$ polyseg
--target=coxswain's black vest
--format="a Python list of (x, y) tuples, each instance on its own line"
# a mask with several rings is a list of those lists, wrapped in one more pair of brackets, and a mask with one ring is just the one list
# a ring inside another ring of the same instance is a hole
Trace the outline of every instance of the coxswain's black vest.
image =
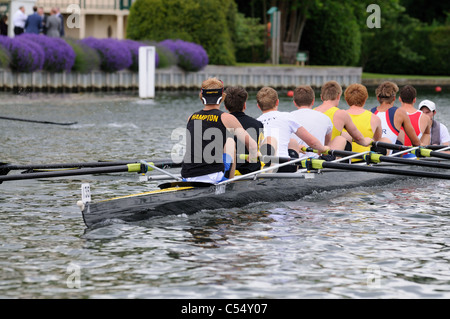
[(431, 134), (431, 139), (430, 144), (433, 145), (440, 145), (441, 141), (440, 140), (440, 123), (435, 120), (432, 121)]
[(224, 147), (227, 137), (227, 130), (221, 119), (222, 111), (215, 109), (207, 111), (202, 110), (191, 115), (187, 124), (186, 139), (186, 151), (182, 165), (181, 174), (183, 178), (200, 176), (218, 172), (224, 171), (223, 156)]

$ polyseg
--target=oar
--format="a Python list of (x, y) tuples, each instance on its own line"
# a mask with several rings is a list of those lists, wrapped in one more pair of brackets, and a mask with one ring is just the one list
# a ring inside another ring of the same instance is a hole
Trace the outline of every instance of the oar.
[[(416, 160), (417, 159), (410, 159), (402, 158), (398, 157), (386, 156), (372, 152), (359, 156), (367, 163), (377, 163), (384, 162), (402, 164), (420, 166), (438, 168), (450, 169), (450, 164), (448, 163), (433, 162)], [(331, 150), (326, 153), (330, 155), (341, 156), (347, 156), (357, 154), (357, 153), (349, 151), (335, 150)], [(318, 152), (311, 148), (305, 148), (302, 150), (309, 152)]]
[(140, 163), (133, 163), (133, 164), (113, 166), (107, 167), (78, 169), (61, 171), (46, 172), (29, 174), (19, 174), (4, 176), (0, 176), (0, 184), (5, 181), (21, 180), (32, 179), (49, 178), (54, 177), (61, 177), (83, 175), (98, 174), (105, 173), (128, 172), (144, 173), (147, 172), (147, 166)]
[[(43, 164), (14, 165), (0, 162), (0, 175), (6, 175), (9, 171), (14, 170), (27, 170), (26, 174), (27, 173), (33, 173), (33, 170), (39, 170), (62, 169), (74, 169), (100, 167), (114, 166), (131, 164), (136, 163), (140, 163), (140, 160), (132, 160), (128, 161), (106, 161), (92, 162), (70, 163)], [(152, 165), (162, 168), (180, 167), (182, 163), (176, 163), (169, 159), (163, 159), (159, 160), (152, 161)]]
[[(446, 159), (450, 159), (450, 154), (444, 153), (425, 148), (419, 148), (412, 151), (410, 152), (413, 154), (417, 156), (418, 157), (434, 157)], [(373, 146), (380, 147), (388, 149), (397, 150), (407, 150), (411, 148), (412, 147), (402, 145), (386, 143), (377, 141), (372, 143)]]
[[(267, 167), (257, 171), (251, 172), (247, 174), (237, 176), (231, 179), (226, 180), (219, 183), (216, 185), (221, 185), (230, 183), (239, 180), (244, 179), (261, 174), (266, 172), (275, 170), (281, 167), (298, 163), (305, 160), (304, 158), (297, 158), (299, 159), (290, 158), (276, 157), (264, 156), (261, 158), (272, 159), (277, 159), (279, 162), (284, 161), (283, 163), (276, 165)], [(357, 153), (354, 155), (350, 155), (350, 156), (334, 160), (333, 162), (343, 161), (357, 157), (364, 154), (368, 153), (370, 151), (366, 151), (361, 153)], [(306, 172), (310, 169), (306, 169), (295, 172), (298, 173)]]
[(302, 161), (302, 167), (309, 169), (319, 169), (330, 168), (353, 171), (358, 171), (376, 173), (389, 174), (406, 176), (415, 177), (420, 177), (442, 179), (450, 179), (450, 174), (446, 174), (434, 172), (429, 172), (412, 170), (396, 169), (373, 166), (349, 164), (332, 162), (328, 162), (324, 160), (316, 159), (312, 159), (311, 158)]
[(17, 121), (30, 122), (43, 124), (62, 125), (73, 125), (79, 123), (77, 122), (71, 122), (65, 123), (46, 121), (32, 120), (28, 119), (16, 118), (10, 117), (0, 116), (0, 119), (11, 120)]
[(182, 181), (182, 178), (181, 178), (170, 173), (164, 170), (159, 168), (152, 163), (149, 163), (143, 160), (141, 160), (140, 163), (147, 166), (148, 167), (152, 169), (154, 169), (163, 173), (175, 179), (175, 180)]

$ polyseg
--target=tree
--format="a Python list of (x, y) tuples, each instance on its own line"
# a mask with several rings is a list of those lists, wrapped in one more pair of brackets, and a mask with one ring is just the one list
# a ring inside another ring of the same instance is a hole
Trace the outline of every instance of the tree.
[(134, 40), (147, 40), (160, 41), (168, 39), (178, 39), (199, 44), (206, 50), (211, 64), (234, 65), (235, 61), (233, 39), (235, 32), (235, 16), (238, 10), (233, 0), (136, 0), (130, 9), (127, 28), (127, 38)]

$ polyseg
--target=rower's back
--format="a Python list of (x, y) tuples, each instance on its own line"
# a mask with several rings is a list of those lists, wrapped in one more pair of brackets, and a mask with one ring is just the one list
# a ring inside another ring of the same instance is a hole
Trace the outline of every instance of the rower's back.
[[(242, 126), (253, 139), (259, 143), (263, 136), (263, 124), (254, 118), (245, 114), (246, 106), (246, 102), (248, 98), (248, 92), (242, 87), (237, 86), (235, 87), (228, 87), (225, 92), (226, 94), (224, 101), (225, 108), (234, 116), (236, 117)], [(239, 157), (240, 154), (249, 154), (247, 147), (235, 137), (237, 154), (238, 154), (236, 161), (236, 170), (241, 174), (246, 174), (261, 169), (261, 164), (259, 161), (256, 163), (251, 163)]]

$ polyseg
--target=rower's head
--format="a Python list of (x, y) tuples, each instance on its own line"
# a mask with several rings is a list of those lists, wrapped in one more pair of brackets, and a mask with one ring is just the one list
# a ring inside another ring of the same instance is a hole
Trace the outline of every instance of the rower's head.
[(367, 89), (364, 85), (357, 83), (353, 84), (352, 84), (345, 89), (344, 96), (346, 101), (349, 106), (353, 106), (364, 107), (365, 104), (368, 97), (368, 93)]
[(236, 112), (242, 112), (245, 110), (246, 106), (246, 102), (248, 98), (248, 93), (244, 88), (239, 86), (234, 86), (236, 87), (228, 87), (225, 92), (226, 94), (224, 101), (225, 108), (231, 113)]
[(426, 115), (433, 119), (433, 118), (436, 113), (436, 107), (435, 103), (429, 100), (422, 100), (419, 105), (419, 109)]
[(338, 102), (342, 94), (342, 88), (338, 82), (334, 81), (329, 81), (324, 84), (321, 88), (321, 97), (322, 101), (335, 101), (336, 99)]
[(222, 102), (226, 95), (224, 92), (224, 85), (222, 81), (214, 77), (206, 80), (202, 82), (202, 85), (200, 94), (200, 98), (204, 105), (218, 105)]
[(407, 86), (403, 86), (400, 90), (399, 99), (401, 103), (410, 104), (414, 104), (416, 101), (417, 92), (415, 88), (414, 87), (410, 85), (405, 85)]
[(298, 108), (303, 107), (312, 107), (314, 103), (315, 99), (315, 94), (313, 89), (308, 85), (303, 85), (295, 88), (294, 93), (294, 98), (293, 96), (294, 103)]
[(279, 102), (278, 94), (276, 90), (270, 87), (263, 87), (263, 88), (259, 90), (256, 96), (257, 104), (263, 113), (264, 112), (275, 110), (277, 110)]
[(399, 90), (398, 86), (394, 83), (390, 81), (385, 81), (380, 84), (376, 90), (376, 95), (377, 99), (381, 104), (384, 103), (390, 104), (394, 102), (396, 97), (396, 95)]

